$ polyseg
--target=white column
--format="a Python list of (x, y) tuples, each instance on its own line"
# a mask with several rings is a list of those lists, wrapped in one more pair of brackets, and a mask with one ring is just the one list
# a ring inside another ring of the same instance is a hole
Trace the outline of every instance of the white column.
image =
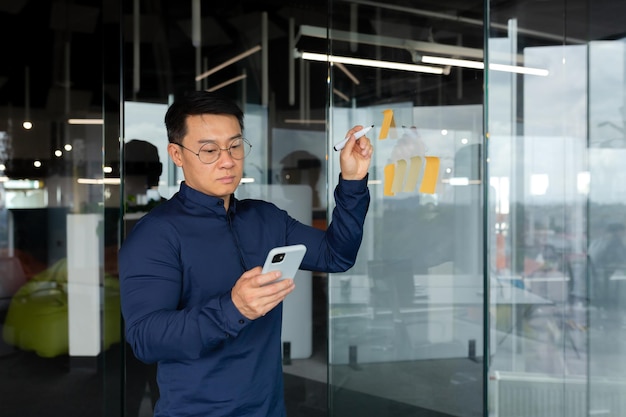
[(101, 298), (100, 279), (101, 271), (99, 251), (100, 243), (100, 238), (98, 234), (98, 227), (103, 217), (98, 214), (68, 214), (67, 220), (68, 312), (69, 355), (85, 357), (96, 356), (101, 352)]

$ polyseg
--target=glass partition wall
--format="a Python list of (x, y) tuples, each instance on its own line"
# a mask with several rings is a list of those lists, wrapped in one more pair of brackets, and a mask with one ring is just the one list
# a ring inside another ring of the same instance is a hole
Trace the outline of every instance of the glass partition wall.
[(22, 1), (0, 4), (3, 57), (0, 73), (0, 230), (0, 377), (1, 414), (7, 416), (48, 415), (119, 415), (122, 387), (123, 365), (120, 360), (121, 326), (116, 254), (119, 241), (119, 191), (119, 143), (120, 61), (118, 55), (107, 52), (119, 50), (119, 2)]
[(170, 101), (194, 89), (220, 90), (245, 108), (245, 135), (253, 145), (238, 196), (268, 198), (304, 222), (324, 229), (334, 204), (332, 191), (339, 174), (339, 154), (331, 149), (352, 125), (374, 126), (368, 135), (376, 148), (368, 179), (372, 198), (357, 264), (344, 274), (297, 273), (297, 290), (285, 302), (282, 341), (287, 415), (296, 416), (620, 416), (624, 414), (623, 308), (625, 196), (621, 155), (626, 139), (626, 46), (623, 2), (507, 2), (312, 0), (296, 2), (110, 1), (28, 1), (0, 5), (0, 18), (7, 60), (0, 70), (0, 244), (2, 264), (0, 271), (0, 388), (3, 416), (48, 415), (149, 416), (159, 395), (155, 382), (155, 367), (136, 360), (122, 338), (117, 285), (117, 247), (140, 217), (177, 190), (183, 175), (169, 160), (163, 117)]
[[(348, 415), (350, 409), (365, 415), (409, 415), (578, 416), (623, 414), (622, 347), (624, 320), (621, 282), (626, 258), (620, 157), (624, 134), (624, 24), (613, 18), (624, 6), (586, 2), (491, 2), (475, 9), (466, 6), (453, 12), (435, 7), (357, 1), (333, 3), (329, 33), (331, 64), (330, 138), (354, 123), (375, 124), (376, 154), (369, 181), (373, 199), (360, 260), (353, 270), (329, 278), (329, 402), (332, 415)], [(343, 55), (375, 60), (379, 68), (348, 67), (355, 77), (351, 77), (341, 65)], [(427, 66), (419, 68), (389, 69), (392, 60)], [(432, 73), (432, 68), (443, 65), (443, 73)], [(402, 41), (394, 38), (402, 27)]]
[[(330, 415), (404, 416), (415, 415), (459, 416), (481, 415), (483, 407), (484, 353), (484, 292), (485, 213), (493, 204), (484, 204), (483, 133), (483, 70), (452, 65), (447, 61), (465, 59), (479, 65), (483, 59), (483, 5), (464, 6), (451, 13), (445, 5), (423, 4), (407, 6), (406, 2), (333, 2), (332, 6), (329, 36), (330, 45), (332, 94), (329, 121), (329, 138), (339, 137), (353, 124), (375, 125), (368, 135), (374, 142), (375, 152), (369, 178), (372, 200), (358, 262), (349, 272), (329, 277), (329, 375)], [(338, 173), (338, 154), (330, 153), (330, 178)], [(353, 56), (369, 60), (343, 66), (341, 59)]]
[[(623, 5), (582, 1), (530, 3), (514, 9), (491, 2), (488, 50), (487, 114), (489, 185), (495, 202), (494, 223), (485, 233), (496, 236), (490, 268), (490, 322), (489, 411), (495, 415), (576, 416), (624, 414), (623, 308), (624, 226), (623, 164), (618, 163), (624, 147), (625, 72), (624, 24), (613, 16), (623, 10)], [(499, 70), (512, 66), (525, 67), (525, 72), (509, 73)]]

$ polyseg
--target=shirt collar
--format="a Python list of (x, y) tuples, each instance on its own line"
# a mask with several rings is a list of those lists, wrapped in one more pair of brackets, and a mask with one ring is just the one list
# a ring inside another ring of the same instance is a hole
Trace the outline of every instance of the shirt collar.
[[(179, 194), (184, 199), (208, 208), (215, 210), (215, 209), (223, 211), (224, 204), (223, 203), (223, 199), (218, 197), (208, 195), (194, 189), (187, 185), (184, 180), (180, 185)], [(236, 205), (237, 199), (231, 194), (230, 199), (229, 211), (236, 212)]]

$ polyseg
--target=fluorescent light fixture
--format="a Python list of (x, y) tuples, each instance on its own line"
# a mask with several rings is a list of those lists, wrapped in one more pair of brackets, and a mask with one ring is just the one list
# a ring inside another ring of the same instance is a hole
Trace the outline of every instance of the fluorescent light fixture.
[[(421, 62), (432, 64), (453, 66), (476, 69), (484, 69), (484, 63), (480, 61), (476, 61), (432, 56), (422, 56)], [(531, 75), (545, 76), (549, 75), (549, 71), (545, 69), (508, 65), (490, 63), (489, 66), (489, 70), (517, 73)]]
[(449, 183), (450, 185), (459, 186), (464, 186), (469, 185), (469, 178), (465, 177), (453, 177), (449, 179)]
[(78, 178), (76, 182), (80, 184), (95, 185), (100, 185), (104, 184), (113, 185), (119, 185), (120, 183), (120, 178)]
[(489, 66), (489, 70), (508, 72), (529, 75), (545, 76), (549, 75), (549, 71), (546, 69), (508, 65), (490, 63)]
[(262, 49), (260, 45), (258, 45), (242, 53), (203, 73), (195, 77), (195, 81), (199, 81), (224, 68), (232, 64), (241, 60), (246, 57), (255, 53)]
[(68, 124), (73, 125), (103, 125), (103, 119), (68, 119)]
[(475, 61), (449, 58), (430, 56), (422, 56), (421, 61), (425, 63), (441, 65), (457, 66), (461, 67), (477, 69), (484, 69), (484, 63), (479, 61)]
[(452, 186), (460, 186), (477, 185), (481, 184), (481, 180), (470, 180), (469, 178), (465, 177), (452, 177), (448, 179), (442, 179), (441, 182), (445, 184), (448, 184)]
[(226, 86), (246, 78), (247, 77), (246, 73), (241, 75), (237, 76), (230, 79), (212, 87), (207, 89), (207, 91), (211, 92), (216, 91)]
[(300, 57), (305, 60), (318, 61), (344, 64), (379, 68), (418, 72), (436, 74), (440, 75), (444, 73), (444, 69), (442, 68), (420, 65), (400, 63), (398, 62), (385, 61), (366, 59), (338, 56), (307, 52), (301, 52)]
[(21, 190), (38, 189), (42, 189), (44, 185), (43, 181), (35, 180), (30, 180), (26, 179), (20, 180), (10, 180), (8, 179), (4, 181), (4, 188), (8, 190)]
[(254, 183), (255, 181), (256, 180), (252, 177), (243, 177), (240, 182), (243, 183)]

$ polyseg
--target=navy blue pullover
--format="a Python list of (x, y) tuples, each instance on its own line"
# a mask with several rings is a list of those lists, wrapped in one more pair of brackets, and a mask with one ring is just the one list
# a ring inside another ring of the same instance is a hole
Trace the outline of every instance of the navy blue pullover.
[(230, 416), (281, 417), (285, 415), (281, 352), (282, 303), (262, 317), (250, 321), (238, 311), (231, 299), (231, 290), (238, 278), (246, 271), (261, 264), (272, 247), (303, 243), (308, 249), (300, 269), (329, 272), (346, 272), (354, 263), (362, 240), (363, 226), (370, 199), (367, 180), (349, 181), (340, 179), (335, 191), (335, 206), (328, 229), (323, 231), (299, 222), (271, 203), (259, 200), (231, 198), (229, 210), (225, 211), (222, 199), (203, 194), (182, 183), (179, 190), (173, 197), (154, 208), (137, 223), (121, 247), (119, 258), (122, 310), (127, 339), (136, 357), (147, 363), (158, 362), (158, 381), (160, 396), (154, 416)]

